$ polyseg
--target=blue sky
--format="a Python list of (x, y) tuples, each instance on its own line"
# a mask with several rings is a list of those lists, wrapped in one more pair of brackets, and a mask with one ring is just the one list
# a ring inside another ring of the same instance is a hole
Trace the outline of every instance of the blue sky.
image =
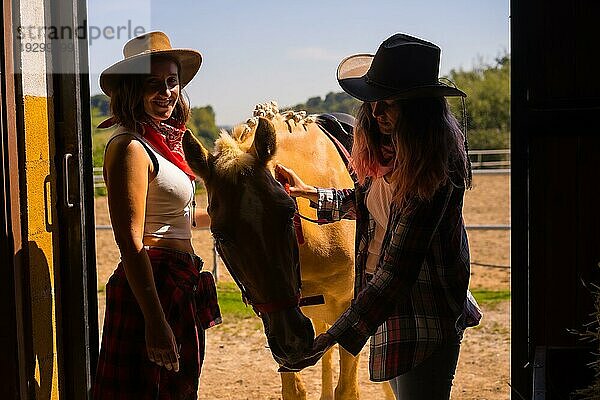
[[(203, 56), (203, 63), (198, 74), (186, 88), (192, 106), (213, 105), (218, 125), (231, 125), (247, 119), (256, 103), (275, 100), (282, 106), (305, 102), (308, 98), (341, 91), (335, 78), (335, 70), (343, 57), (356, 53), (374, 53), (381, 42), (395, 32), (405, 32), (433, 42), (442, 47), (441, 74), (446, 74), (453, 68), (469, 69), (481, 61), (491, 63), (495, 57), (509, 50), (509, 0), (410, 0), (385, 1), (381, 0), (305, 1), (301, 2), (228, 0), (165, 1), (143, 0), (88, 0), (88, 26), (102, 29), (109, 27), (141, 27), (146, 31), (159, 29), (168, 34), (174, 47), (191, 47), (199, 50)], [(119, 39), (102, 37), (92, 39), (89, 48), (92, 95), (99, 93), (98, 75), (105, 67), (122, 58), (122, 46), (128, 40), (127, 29), (123, 28)]]

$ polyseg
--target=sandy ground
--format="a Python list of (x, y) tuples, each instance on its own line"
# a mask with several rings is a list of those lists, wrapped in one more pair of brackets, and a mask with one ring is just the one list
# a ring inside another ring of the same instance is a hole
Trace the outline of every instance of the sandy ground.
[[(280, 381), (276, 365), (267, 348), (260, 321), (256, 318), (232, 321), (224, 315), (225, 322), (220, 326), (210, 329), (207, 333), (206, 357), (201, 378), (199, 399), (281, 399)], [(453, 390), (452, 399), (500, 400), (509, 398), (509, 356), (510, 338), (509, 301), (483, 305), (484, 319), (479, 327), (467, 331), (463, 344)], [(510, 286), (509, 251), (509, 230), (482, 231), (469, 229), (468, 233), (470, 242), (472, 264), (471, 289), (508, 290)], [(474, 186), (472, 191), (468, 191), (465, 198), (464, 214), (466, 225), (509, 225), (509, 175), (474, 175)], [(98, 229), (96, 237), (97, 254), (98, 286), (102, 289), (119, 259), (118, 250), (111, 230)], [(368, 352), (366, 348), (361, 355), (359, 376), (362, 398), (367, 399), (383, 398), (380, 386), (368, 381)], [(206, 270), (213, 267), (212, 238), (207, 230), (194, 230), (193, 235), (194, 250), (205, 260)], [(303, 371), (302, 375), (309, 392), (309, 399), (318, 399), (320, 387), (320, 369), (318, 365)], [(96, 202), (96, 226), (110, 225), (105, 198), (99, 197)], [(225, 269), (219, 261), (217, 267), (219, 280), (231, 280)], [(101, 327), (104, 311), (104, 292), (99, 294), (99, 316)], [(205, 205), (206, 199), (197, 198), (201, 210)]]

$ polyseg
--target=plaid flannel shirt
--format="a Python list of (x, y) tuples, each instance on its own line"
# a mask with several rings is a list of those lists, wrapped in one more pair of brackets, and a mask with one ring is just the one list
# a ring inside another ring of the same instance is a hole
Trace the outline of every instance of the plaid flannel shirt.
[(353, 302), (328, 331), (350, 353), (357, 356), (370, 336), (370, 376), (373, 381), (389, 380), (410, 370), (431, 355), (439, 345), (460, 339), (465, 326), (465, 304), (470, 273), (469, 246), (462, 216), (464, 187), (457, 187), (450, 182), (439, 188), (429, 202), (415, 200), (412, 213), (401, 213), (392, 203), (379, 261), (374, 274), (368, 282), (365, 270), (369, 244), (374, 235), (375, 224), (366, 207), (365, 198), (371, 182), (367, 181), (365, 185), (343, 190), (318, 188), (318, 202), (312, 204), (317, 210), (318, 218), (332, 222), (343, 218), (356, 219), (355, 293)]

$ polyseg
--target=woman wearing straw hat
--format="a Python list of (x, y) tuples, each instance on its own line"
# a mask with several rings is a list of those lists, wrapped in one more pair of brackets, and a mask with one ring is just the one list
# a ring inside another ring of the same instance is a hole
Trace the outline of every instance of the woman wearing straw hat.
[(440, 50), (436, 45), (405, 34), (395, 34), (382, 43), (375, 55), (361, 54), (346, 57), (338, 67), (337, 75), (341, 88), (363, 102), (358, 112), (352, 151), (352, 164), (359, 181), (355, 188), (343, 190), (318, 188), (306, 184), (291, 170), (281, 165), (276, 168), (292, 182), (291, 195), (308, 198), (317, 209), (319, 219), (334, 221), (344, 218), (356, 218), (356, 256), (355, 297), (351, 305), (327, 331), (316, 338), (312, 351), (301, 364), (286, 367), (294, 371), (313, 364), (336, 342), (356, 356), (370, 337), (370, 378), (375, 381), (389, 381), (398, 399), (448, 399), (457, 363), (463, 329), (479, 321), (470, 320), (472, 303), (467, 296), (470, 273), (469, 250), (462, 214), (464, 191), (471, 185), (471, 173), (465, 137), (444, 96), (465, 96), (464, 92), (438, 81)]
[(202, 260), (194, 254), (191, 242), (191, 228), (193, 215), (194, 177), (184, 158), (181, 142), (189, 112), (189, 106), (181, 95), (181, 89), (187, 85), (199, 69), (202, 58), (198, 51), (190, 49), (173, 49), (165, 33), (155, 31), (132, 39), (123, 46), (124, 59), (107, 68), (100, 76), (100, 87), (110, 98), (111, 118), (102, 123), (101, 128), (117, 124), (117, 129), (106, 145), (104, 169), (110, 215), (115, 238), (121, 254), (121, 261), (106, 285), (106, 311), (101, 348), (93, 393), (95, 399), (197, 399), (199, 376), (204, 354), (204, 329), (221, 322), (212, 275), (201, 271)]

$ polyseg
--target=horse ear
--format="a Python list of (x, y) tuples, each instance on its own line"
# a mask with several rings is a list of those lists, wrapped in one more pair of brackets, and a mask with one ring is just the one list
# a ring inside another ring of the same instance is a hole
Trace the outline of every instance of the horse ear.
[(208, 151), (196, 137), (192, 133), (188, 128), (184, 134), (182, 141), (182, 145), (186, 160), (193, 172), (202, 179), (207, 179), (210, 173), (210, 168), (212, 155)]
[(264, 165), (273, 157), (276, 149), (276, 134), (274, 125), (267, 119), (260, 116), (254, 136), (253, 143), (249, 151), (255, 154), (260, 162)]

